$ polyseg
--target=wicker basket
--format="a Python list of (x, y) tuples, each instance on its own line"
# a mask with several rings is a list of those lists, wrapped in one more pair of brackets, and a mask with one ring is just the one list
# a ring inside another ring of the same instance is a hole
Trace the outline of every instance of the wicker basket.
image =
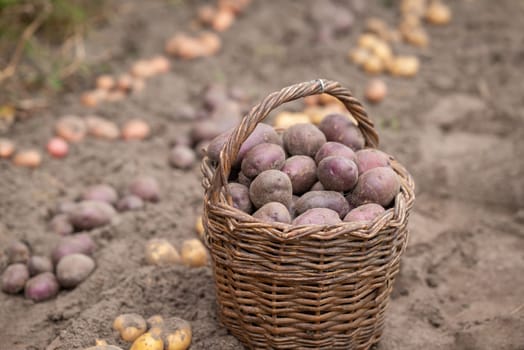
[(408, 239), (407, 220), (414, 201), (414, 183), (408, 172), (393, 159), (392, 166), (401, 179), (401, 191), (396, 198), (394, 206), (371, 223), (344, 223), (327, 226), (293, 226), (285, 224), (261, 222), (231, 205), (231, 197), (223, 190), (240, 146), (258, 124), (275, 108), (286, 102), (314, 94), (327, 93), (341, 100), (356, 119), (369, 147), (377, 147), (378, 137), (369, 118), (361, 105), (349, 91), (336, 82), (320, 79), (291, 86), (269, 95), (249, 112), (233, 132), (221, 153), (219, 165), (213, 164), (206, 158), (202, 161), (203, 183), (205, 190), (204, 216), (205, 240), (212, 257), (217, 297), (219, 318), (234, 336), (250, 349), (368, 349), (379, 340), (383, 329), (385, 312), (395, 277), (399, 270), (399, 262)]

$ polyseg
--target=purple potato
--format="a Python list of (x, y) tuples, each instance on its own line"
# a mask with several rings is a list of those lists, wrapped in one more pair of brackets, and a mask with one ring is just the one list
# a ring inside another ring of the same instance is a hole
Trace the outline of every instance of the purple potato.
[(159, 185), (156, 179), (152, 177), (148, 176), (141, 176), (134, 179), (130, 184), (128, 188), (129, 192), (134, 195), (139, 197), (145, 201), (155, 202), (159, 201), (160, 197), (160, 190)]
[(21, 263), (25, 263), (29, 260), (31, 253), (29, 246), (25, 242), (18, 240), (11, 241), (6, 250), (6, 254), (8, 259), (8, 264)]
[(349, 204), (341, 193), (333, 191), (310, 191), (301, 196), (295, 203), (295, 210), (297, 215), (301, 214), (312, 208), (327, 208), (336, 211), (339, 215), (340, 218), (342, 218), (348, 213), (349, 209)]
[(308, 210), (295, 218), (292, 223), (294, 225), (330, 225), (337, 224), (342, 222), (337, 212), (330, 209), (324, 208), (314, 208)]
[(356, 162), (358, 169), (360, 175), (367, 171), (374, 168), (379, 167), (386, 167), (390, 166), (389, 155), (379, 150), (371, 148), (366, 148), (368, 149), (363, 149), (356, 152)]
[(305, 155), (313, 158), (323, 144), (326, 143), (326, 137), (315, 125), (308, 123), (301, 123), (293, 125), (284, 131), (283, 136), (284, 147), (289, 154), (294, 155)]
[(27, 264), (28, 269), (31, 276), (34, 276), (44, 272), (53, 272), (54, 267), (52, 262), (50, 258), (43, 256), (39, 256), (33, 255), (29, 260)]
[(317, 181), (310, 189), (309, 191), (324, 191), (325, 189), (324, 187), (320, 181)]
[(256, 211), (252, 216), (264, 222), (270, 222), (291, 223), (291, 217), (290, 213), (286, 207), (282, 204), (278, 202), (269, 202), (264, 205)]
[(249, 191), (249, 195), (252, 203), (258, 208), (262, 207), (265, 204), (271, 202), (279, 202), (283, 204), (287, 207), (289, 207), (292, 201), (292, 186), (291, 181), (286, 174), (278, 170), (266, 170), (257, 176), (251, 183)]
[(356, 164), (349, 159), (338, 156), (328, 156), (319, 162), (317, 172), (317, 177), (326, 190), (330, 190), (344, 192), (351, 190), (356, 184), (358, 180), (358, 170)]
[(189, 169), (195, 164), (196, 160), (196, 156), (194, 151), (190, 148), (186, 146), (181, 145), (177, 145), (171, 149), (169, 156), (169, 162), (172, 167), (179, 169)]
[(352, 210), (345, 216), (343, 221), (350, 222), (357, 222), (361, 221), (365, 222), (372, 221), (378, 216), (385, 212), (385, 209), (381, 206), (377, 204), (373, 203), (369, 203), (360, 206)]
[(314, 160), (311, 157), (300, 155), (290, 157), (286, 160), (281, 170), (288, 175), (291, 181), (293, 189), (293, 193), (299, 195), (309, 190), (317, 180), (316, 172), (318, 171)]
[(368, 203), (375, 203), (380, 205), (385, 208), (389, 206), (400, 190), (400, 179), (391, 167), (377, 167), (364, 172), (359, 178), (358, 182), (352, 193), (349, 197), (353, 205), (359, 206)]
[(129, 211), (136, 210), (140, 209), (144, 207), (144, 203), (143, 201), (140, 197), (133, 195), (126, 195), (118, 201), (116, 206), (117, 210), (122, 212), (125, 211)]
[(238, 174), (237, 180), (238, 182), (239, 183), (247, 187), (249, 187), (251, 183), (251, 179), (249, 178), (240, 171)]
[(78, 230), (89, 230), (109, 224), (116, 214), (116, 212), (114, 208), (106, 202), (90, 200), (84, 200), (86, 201), (79, 202), (69, 215), (69, 219), (74, 228)]
[(324, 143), (315, 156), (315, 160), (317, 164), (326, 157), (331, 156), (338, 156), (346, 158), (353, 161), (356, 161), (356, 155), (354, 151), (349, 147), (343, 144), (336, 142), (330, 142), (332, 141)]
[(78, 234), (62, 238), (52, 252), (52, 261), (56, 264), (59, 260), (65, 256), (72, 254), (79, 253), (87, 255), (91, 255), (95, 250), (96, 246), (94, 242), (88, 234), (84, 233), (82, 234)]
[(8, 266), (5, 270), (2, 276), (1, 284), (1, 288), (3, 292), (10, 294), (15, 294), (23, 290), (25, 285), (29, 278), (29, 272), (26, 265), (20, 263), (16, 263)]
[(86, 279), (93, 271), (95, 267), (95, 261), (90, 257), (83, 254), (72, 254), (64, 257), (59, 261), (56, 267), (56, 277), (61, 287), (66, 288), (74, 288)]
[(227, 186), (230, 196), (231, 194), (233, 205), (234, 207), (249, 214), (252, 213), (253, 207), (252, 209), (252, 204), (249, 197), (249, 188), (239, 183), (229, 183)]
[(81, 196), (82, 200), (87, 201), (89, 200), (94, 201), (98, 201), (105, 202), (113, 206), (118, 200), (118, 195), (116, 191), (112, 186), (105, 184), (98, 184), (89, 187), (83, 192)]
[(50, 221), (48, 225), (50, 230), (55, 233), (61, 236), (69, 235), (69, 234), (73, 233), (74, 230), (73, 226), (70, 221), (69, 216), (68, 214), (58, 214), (53, 217)]
[(211, 84), (204, 88), (203, 94), (204, 106), (210, 110), (213, 110), (217, 108), (222, 104), (228, 101), (228, 94), (225, 86), (218, 84)]
[(44, 301), (50, 299), (54, 297), (58, 294), (59, 289), (59, 285), (57, 280), (54, 274), (50, 272), (45, 272), (35, 276), (28, 280), (25, 286), (25, 297), (32, 300), (36, 302)]
[(255, 146), (246, 153), (241, 164), (241, 169), (243, 174), (250, 178), (254, 178), (263, 171), (273, 169), (280, 170), (284, 164), (286, 156), (283, 148), (278, 145), (269, 143), (263, 143)]
[(326, 116), (319, 125), (319, 129), (325, 134), (327, 141), (332, 141), (341, 143), (351, 148), (355, 151), (357, 151), (363, 148), (365, 144), (365, 140), (363, 135), (359, 128), (345, 115), (336, 113)]

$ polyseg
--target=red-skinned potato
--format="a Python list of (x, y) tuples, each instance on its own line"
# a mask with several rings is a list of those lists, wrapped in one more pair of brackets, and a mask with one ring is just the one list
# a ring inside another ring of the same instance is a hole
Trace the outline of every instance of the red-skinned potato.
[(77, 253), (68, 255), (61, 258), (56, 267), (56, 277), (61, 287), (66, 288), (74, 288), (85, 280), (92, 273), (95, 268), (95, 263), (93, 259), (86, 255)]
[(64, 236), (69, 235), (74, 232), (74, 228), (69, 219), (69, 215), (67, 214), (58, 214), (53, 217), (50, 221), (48, 225), (50, 230), (55, 233), (61, 236)]
[(390, 166), (389, 156), (385, 153), (377, 149), (367, 148), (368, 149), (363, 149), (356, 152), (356, 162), (358, 169), (360, 175), (367, 171), (373, 168), (380, 167), (386, 167)]
[(57, 158), (61, 158), (65, 157), (68, 153), (69, 149), (69, 147), (68, 143), (61, 138), (57, 137), (52, 137), (48, 142), (46, 146), (46, 148), (48, 152), (52, 157)]
[(308, 210), (294, 219), (292, 223), (294, 225), (331, 225), (336, 224), (342, 222), (337, 212), (330, 209), (324, 208), (314, 208)]
[(31, 276), (33, 276), (46, 272), (53, 272), (54, 269), (53, 264), (50, 258), (43, 256), (39, 256), (33, 255), (29, 260), (27, 264), (28, 270)]
[(284, 173), (278, 170), (266, 170), (257, 176), (252, 182), (250, 186), (249, 193), (251, 201), (257, 209), (270, 202), (279, 202), (288, 207), (290, 206), (292, 199), (292, 183), (288, 176)]
[(249, 191), (248, 187), (238, 183), (230, 183), (226, 186), (232, 198), (233, 206), (238, 209), (243, 211), (246, 213), (250, 214), (253, 209), (249, 196)]
[(29, 247), (26, 243), (19, 240), (12, 240), (9, 244), (6, 250), (6, 254), (8, 259), (8, 264), (21, 263), (25, 263), (30, 259), (31, 251)]
[(284, 146), (288, 153), (292, 155), (304, 155), (314, 157), (317, 152), (326, 141), (326, 138), (322, 131), (312, 124), (308, 123), (302, 123), (291, 126), (283, 132), (283, 138)]
[(147, 328), (146, 322), (143, 317), (135, 313), (130, 313), (126, 314), (122, 314), (116, 317), (113, 323), (113, 328), (119, 332), (121, 337), (124, 341), (131, 342), (135, 340), (140, 336), (146, 332)]
[(358, 128), (346, 115), (334, 113), (326, 116), (318, 126), (321, 131), (325, 134), (327, 141), (332, 141), (341, 143), (351, 148), (355, 151), (363, 148), (365, 143), (364, 137), (362, 133)]
[(290, 157), (286, 160), (281, 170), (283, 172), (287, 174), (291, 181), (293, 190), (293, 194), (302, 194), (310, 189), (317, 180), (317, 174), (316, 176), (317, 168), (315, 162), (311, 157), (300, 155)]
[(1, 288), (3, 292), (10, 294), (15, 294), (23, 290), (25, 285), (29, 278), (29, 272), (27, 266), (21, 263), (16, 263), (8, 266), (5, 270), (2, 275), (1, 284)]
[(118, 200), (118, 195), (116, 191), (112, 186), (105, 184), (98, 184), (89, 187), (82, 192), (81, 198), (84, 200), (89, 200), (105, 202), (113, 206)]
[(254, 178), (262, 172), (266, 170), (275, 169), (280, 170), (284, 164), (286, 156), (284, 149), (278, 145), (269, 143), (263, 143), (255, 146), (246, 153), (241, 164), (242, 173), (250, 178)]
[(95, 250), (96, 246), (94, 242), (88, 234), (84, 233), (65, 237), (61, 239), (55, 248), (53, 249), (51, 257), (53, 262), (55, 264), (65, 256), (76, 253), (79, 253), (87, 255), (91, 255)]
[(349, 204), (341, 193), (333, 191), (310, 191), (301, 196), (295, 203), (295, 210), (297, 215), (301, 214), (312, 208), (327, 208), (336, 211), (339, 215), (341, 219), (348, 213), (349, 209)]
[(50, 299), (54, 297), (58, 294), (59, 289), (59, 285), (54, 274), (50, 272), (45, 272), (35, 276), (28, 280), (25, 286), (25, 297), (32, 300), (36, 302), (44, 301)]
[(257, 210), (252, 216), (264, 222), (274, 222), (287, 223), (287, 224), (291, 223), (291, 217), (290, 213), (286, 207), (282, 204), (278, 202), (269, 202)]
[(360, 206), (352, 210), (345, 216), (343, 221), (348, 222), (365, 222), (372, 221), (378, 216), (385, 212), (385, 209), (381, 206), (375, 203), (369, 203)]
[(85, 200), (78, 203), (73, 209), (69, 215), (70, 222), (76, 230), (89, 230), (109, 224), (116, 214), (115, 210), (112, 206), (105, 202), (92, 200)]
[(355, 161), (356, 159), (356, 155), (354, 151), (349, 147), (341, 143), (335, 142), (330, 141), (325, 143), (318, 151), (315, 156), (315, 160), (317, 164), (326, 157), (331, 156), (338, 156), (346, 158), (350, 160)]
[(360, 176), (357, 184), (349, 198), (352, 202), (353, 205), (359, 206), (368, 203), (377, 203), (384, 207), (388, 206), (399, 192), (400, 190), (400, 182), (396, 173), (390, 167), (376, 167), (365, 172)]
[(149, 176), (141, 176), (134, 179), (130, 184), (128, 188), (130, 193), (139, 197), (145, 201), (155, 202), (159, 201), (160, 197), (160, 188), (157, 180)]
[(330, 190), (344, 192), (351, 190), (356, 184), (358, 180), (358, 170), (357, 165), (353, 161), (343, 157), (337, 156), (330, 156), (321, 160), (318, 165), (317, 172), (317, 177), (326, 190)]
[(117, 202), (116, 206), (117, 210), (121, 212), (128, 211), (136, 210), (140, 209), (144, 207), (144, 203), (142, 199), (140, 197), (133, 195), (126, 195)]

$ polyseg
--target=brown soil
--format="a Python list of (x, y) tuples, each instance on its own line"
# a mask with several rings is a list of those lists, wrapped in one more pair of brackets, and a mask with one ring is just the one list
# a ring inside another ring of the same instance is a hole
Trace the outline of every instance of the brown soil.
[[(388, 350), (485, 349), (524, 349), (524, 180), (524, 104), (522, 86), (524, 67), (523, 5), (520, 1), (463, 0), (449, 1), (454, 17), (450, 26), (429, 28), (431, 46), (423, 52), (421, 73), (412, 80), (386, 78), (390, 92), (383, 104), (367, 107), (380, 132), (382, 148), (395, 155), (409, 168), (417, 182), (417, 203), (410, 220), (411, 237), (388, 311), (385, 333), (378, 349)], [(93, 111), (120, 123), (132, 117), (146, 118), (153, 126), (153, 137), (146, 141), (131, 143), (88, 140), (72, 147), (71, 155), (64, 160), (45, 159), (42, 167), (34, 171), (16, 168), (6, 161), (0, 161), (0, 247), (15, 237), (28, 240), (39, 254), (47, 254), (58, 238), (45, 229), (49, 211), (60, 198), (76, 196), (86, 185), (104, 181), (121, 188), (136, 174), (150, 174), (162, 181), (163, 197), (160, 203), (147, 205), (144, 211), (122, 214), (118, 222), (90, 233), (97, 242), (97, 269), (89, 279), (72, 291), (62, 291), (55, 300), (36, 304), (18, 296), (0, 295), (0, 349), (83, 349), (99, 338), (125, 346), (110, 329), (113, 318), (121, 312), (174, 315), (190, 320), (195, 334), (191, 349), (241, 349), (241, 344), (217, 323), (211, 269), (161, 268), (143, 265), (143, 245), (150, 237), (165, 237), (179, 245), (183, 239), (195, 236), (193, 225), (201, 209), (202, 193), (198, 166), (189, 172), (173, 170), (166, 164), (169, 140), (185, 131), (190, 123), (179, 120), (174, 112), (183, 103), (199, 104), (198, 93), (207, 82), (219, 81), (240, 87), (258, 99), (287, 84), (323, 77), (338, 80), (361, 97), (368, 77), (347, 61), (346, 54), (355, 41), (365, 15), (359, 15), (351, 35), (336, 38), (332, 43), (316, 45), (308, 11), (313, 1), (256, 1), (225, 35), (223, 51), (217, 56), (192, 62), (173, 61), (172, 72), (150, 79), (144, 92), (125, 101), (100, 105)], [(162, 50), (164, 40), (175, 31), (186, 29), (198, 2), (123, 1), (120, 14), (89, 37), (86, 49), (93, 64), (103, 57), (114, 57), (108, 63), (117, 74), (137, 58), (152, 56)], [(66, 113), (92, 113), (78, 103), (79, 91), (59, 98), (50, 109), (14, 125), (8, 135), (21, 146), (42, 146), (52, 133), (53, 120)], [(384, 7), (385, 2), (369, 2), (366, 15), (380, 16), (393, 23), (398, 15), (393, 7)]]

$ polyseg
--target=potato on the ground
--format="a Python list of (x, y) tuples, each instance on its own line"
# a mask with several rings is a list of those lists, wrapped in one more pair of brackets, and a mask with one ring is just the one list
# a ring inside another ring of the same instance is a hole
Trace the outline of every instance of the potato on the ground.
[(177, 145), (171, 149), (169, 156), (169, 164), (173, 167), (179, 169), (189, 169), (195, 164), (196, 160), (196, 155), (194, 151), (190, 148), (186, 146), (181, 145)]
[(53, 264), (50, 258), (49, 258), (45, 256), (41, 256), (33, 255), (29, 260), (27, 264), (28, 270), (31, 276), (33, 276), (46, 272), (53, 272), (54, 268)]
[(50, 272), (44, 272), (29, 279), (25, 286), (25, 297), (32, 300), (36, 302), (44, 301), (50, 299), (54, 297), (58, 294), (59, 289), (59, 285), (57, 280), (54, 274)]
[(291, 216), (289, 210), (282, 204), (278, 202), (269, 202), (257, 210), (252, 216), (262, 221), (266, 222), (270, 222), (291, 223)]
[(290, 157), (286, 160), (281, 170), (283, 172), (287, 174), (291, 181), (293, 190), (293, 194), (297, 194), (299, 195), (309, 190), (317, 180), (317, 174), (316, 176), (317, 168), (315, 162), (311, 157), (300, 155)]
[(312, 124), (308, 123), (303, 123), (294, 125), (285, 130), (283, 134), (283, 138), (284, 146), (288, 153), (292, 155), (304, 155), (314, 157), (317, 152), (326, 141), (326, 137), (319, 128)]
[(123, 125), (122, 129), (121, 134), (124, 140), (142, 140), (146, 138), (150, 135), (151, 130), (149, 125), (144, 121), (140, 119), (133, 119), (128, 121)]
[(372, 79), (368, 84), (366, 88), (365, 95), (366, 99), (372, 103), (378, 103), (382, 101), (385, 97), (387, 93), (387, 86), (383, 80), (379, 79)]
[(164, 342), (164, 350), (184, 350), (188, 349), (191, 343), (192, 339), (192, 331), (190, 323), (185, 320), (175, 317), (171, 318), (165, 319), (163, 323), (157, 328), (161, 329), (162, 338)]
[(86, 122), (88, 133), (93, 136), (97, 138), (111, 140), (117, 139), (120, 135), (120, 131), (116, 123), (101, 117), (93, 115), (86, 117)]
[(148, 329), (149, 328), (161, 328), (160, 326), (164, 323), (164, 319), (161, 315), (157, 314), (152, 316), (151, 316), (146, 320)]
[(115, 210), (112, 206), (105, 202), (93, 200), (85, 200), (78, 203), (73, 209), (69, 215), (70, 222), (76, 230), (89, 230), (109, 224), (116, 214)]
[(116, 203), (118, 199), (118, 195), (115, 189), (111, 186), (107, 184), (96, 184), (98, 185), (93, 185), (84, 190), (81, 196), (82, 200), (89, 200), (105, 202), (112, 205)]
[(246, 213), (251, 214), (253, 209), (252, 204), (249, 197), (249, 191), (248, 187), (238, 183), (228, 183), (227, 187), (228, 191), (232, 198), (233, 206), (238, 209), (243, 211)]
[(54, 264), (55, 264), (65, 256), (72, 254), (79, 253), (87, 255), (91, 255), (95, 250), (96, 246), (94, 242), (90, 236), (85, 233), (81, 233), (61, 238), (59, 242), (52, 252), (51, 258)]
[(312, 208), (327, 208), (333, 210), (339, 214), (340, 218), (342, 218), (348, 213), (349, 209), (349, 204), (341, 193), (333, 191), (310, 191), (301, 196), (295, 203), (295, 210), (297, 215), (301, 214)]
[(15, 146), (14, 142), (8, 139), (4, 138), (0, 138), (0, 158), (7, 158), (11, 157), (15, 150)]
[(385, 209), (381, 206), (375, 203), (369, 203), (360, 206), (352, 210), (345, 216), (343, 221), (350, 222), (357, 222), (361, 221), (365, 222), (374, 220), (376, 217), (385, 212)]
[(358, 169), (356, 164), (352, 160), (339, 156), (329, 156), (320, 161), (317, 170), (317, 177), (327, 191), (329, 190), (345, 192), (351, 190), (356, 184), (358, 180)]
[(363, 135), (359, 128), (345, 115), (336, 113), (333, 113), (325, 117), (319, 125), (319, 129), (325, 134), (327, 141), (332, 141), (341, 143), (351, 148), (355, 151), (363, 148), (365, 144), (365, 140)]
[(6, 254), (8, 259), (8, 264), (21, 263), (25, 263), (29, 260), (31, 253), (30, 247), (24, 242), (19, 240), (12, 240), (9, 244), (6, 250)]
[(294, 225), (329, 225), (336, 224), (342, 222), (337, 212), (330, 209), (324, 208), (314, 208), (308, 210), (294, 219), (292, 223)]
[(15, 294), (23, 290), (26, 283), (29, 279), (29, 272), (27, 266), (22, 263), (16, 263), (8, 266), (5, 270), (2, 275), (1, 284), (1, 288), (3, 292), (11, 294)]
[(290, 179), (284, 172), (277, 170), (266, 170), (257, 176), (250, 185), (249, 194), (251, 201), (257, 209), (270, 202), (279, 202), (288, 207), (290, 206), (292, 199), (292, 184)]
[(180, 260), (180, 256), (178, 252), (175, 248), (170, 242), (165, 239), (155, 238), (149, 240), (146, 244), (145, 251), (145, 258), (147, 263), (154, 265), (163, 266), (177, 264)]
[(250, 178), (254, 178), (262, 172), (266, 170), (275, 169), (280, 170), (284, 164), (286, 157), (284, 149), (278, 145), (270, 143), (263, 143), (255, 146), (246, 153), (241, 164), (242, 173)]
[(336, 142), (329, 141), (324, 144), (315, 155), (315, 160), (317, 164), (325, 158), (329, 156), (338, 156), (346, 158), (355, 162), (356, 158), (355, 152), (349, 147), (343, 144)]
[(77, 116), (71, 115), (67, 115), (59, 119), (55, 125), (55, 131), (58, 136), (69, 142), (79, 142), (83, 140), (85, 136), (87, 130), (85, 121), (81, 118)]
[(151, 328), (149, 331), (143, 334), (136, 339), (131, 346), (130, 350), (164, 350), (164, 342), (162, 338), (162, 330), (159, 328)]
[(208, 258), (207, 251), (205, 247), (199, 239), (188, 239), (183, 242), (181, 250), (181, 254), (182, 262), (186, 265), (192, 267), (198, 267), (207, 265)]
[(147, 324), (143, 317), (135, 313), (129, 313), (127, 314), (122, 314), (116, 317), (113, 323), (113, 328), (119, 332), (121, 337), (124, 341), (131, 342), (133, 341), (146, 332), (147, 328)]
[(83, 254), (76, 253), (65, 256), (61, 258), (56, 267), (56, 277), (61, 287), (66, 288), (73, 288), (81, 283), (92, 273), (95, 268), (95, 261), (90, 257)]
[(117, 203), (116, 206), (117, 210), (122, 212), (124, 211), (128, 211), (137, 210), (143, 208), (144, 204), (143, 200), (139, 197), (134, 195), (126, 195), (120, 199)]
[(370, 148), (366, 148), (356, 152), (356, 162), (358, 169), (360, 175), (367, 171), (373, 168), (380, 167), (386, 167), (390, 165), (389, 156), (385, 153), (377, 149)]
[(69, 235), (69, 234), (73, 233), (74, 229), (69, 219), (69, 215), (65, 214), (60, 214), (56, 215), (50, 220), (48, 225), (50, 230), (55, 233), (61, 236)]
[(364, 172), (359, 178), (358, 182), (350, 197), (353, 205), (359, 206), (368, 203), (376, 203), (384, 207), (388, 207), (400, 190), (400, 179), (391, 167), (377, 167)]
[(58, 202), (55, 208), (54, 209), (54, 213), (58, 215), (59, 214), (69, 214), (73, 209), (76, 205), (76, 203), (70, 200), (63, 200), (59, 202)]
[(160, 199), (160, 188), (158, 182), (155, 178), (148, 176), (141, 176), (134, 179), (130, 184), (128, 188), (130, 193), (139, 197), (145, 201), (156, 202)]
[(46, 146), (46, 148), (48, 152), (52, 157), (57, 158), (61, 158), (65, 157), (68, 153), (69, 149), (69, 147), (68, 143), (61, 138), (59, 137), (52, 137), (48, 142)]
[(20, 151), (16, 153), (13, 159), (13, 163), (17, 166), (29, 168), (35, 168), (39, 167), (42, 161), (42, 155), (38, 150), (34, 149), (25, 149)]

